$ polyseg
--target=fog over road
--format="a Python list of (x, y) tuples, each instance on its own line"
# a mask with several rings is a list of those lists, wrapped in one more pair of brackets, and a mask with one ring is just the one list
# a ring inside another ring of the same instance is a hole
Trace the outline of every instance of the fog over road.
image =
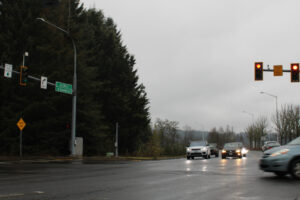
[(135, 161), (82, 163), (81, 161), (76, 161), (72, 163), (29, 163), (17, 164), (0, 162), (0, 200), (8, 199), (11, 200), (17, 199), (28, 200), (53, 200), (107, 200), (111, 199), (134, 200), (147, 200), (206, 199), (235, 199), (248, 200), (270, 199), (274, 200), (285, 199), (289, 199), (294, 200), (300, 197), (300, 181), (295, 181), (288, 176), (283, 178), (277, 177), (271, 173), (266, 173), (259, 170), (258, 165), (258, 161), (262, 152), (249, 152), (247, 158), (239, 159), (229, 159), (223, 160), (219, 158), (213, 158), (207, 160), (201, 159), (192, 160), (180, 159), (156, 161)]

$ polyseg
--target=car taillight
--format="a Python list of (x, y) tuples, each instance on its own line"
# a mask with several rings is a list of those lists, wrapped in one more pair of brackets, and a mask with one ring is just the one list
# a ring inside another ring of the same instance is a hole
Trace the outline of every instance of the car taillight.
[(273, 147), (268, 147), (268, 149), (271, 149)]

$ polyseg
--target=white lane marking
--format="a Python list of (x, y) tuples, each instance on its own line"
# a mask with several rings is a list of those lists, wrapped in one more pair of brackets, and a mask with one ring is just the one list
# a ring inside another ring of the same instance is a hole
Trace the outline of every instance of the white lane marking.
[(0, 198), (5, 198), (12, 197), (23, 196), (26, 194), (19, 194), (15, 193), (17, 194), (10, 194), (0, 195)]
[(46, 192), (40, 191), (35, 191), (32, 193), (37, 194), (44, 194)]
[[(10, 194), (5, 194), (1, 195), (0, 193), (0, 198), (5, 198), (14, 197), (25, 196), (25, 194), (23, 193), (14, 193)], [(37, 194), (38, 195), (46, 193), (42, 191), (35, 191), (30, 194)]]

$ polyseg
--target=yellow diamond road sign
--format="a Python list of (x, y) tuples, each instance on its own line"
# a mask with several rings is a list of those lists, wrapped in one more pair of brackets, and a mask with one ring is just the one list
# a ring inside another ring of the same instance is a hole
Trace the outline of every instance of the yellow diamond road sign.
[(20, 119), (17, 124), (17, 125), (21, 131), (23, 130), (26, 125), (26, 124), (22, 118), (20, 118)]

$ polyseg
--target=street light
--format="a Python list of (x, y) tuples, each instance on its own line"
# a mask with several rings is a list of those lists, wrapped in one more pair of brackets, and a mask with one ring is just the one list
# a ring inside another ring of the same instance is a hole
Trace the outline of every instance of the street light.
[(277, 98), (277, 96), (266, 92), (261, 91), (260, 93), (263, 94), (265, 94), (274, 98), (275, 98), (276, 102), (276, 116), (278, 112)]
[[(276, 122), (278, 119), (278, 107), (277, 100), (277, 96), (266, 92), (261, 91), (260, 94), (265, 94), (274, 98), (275, 98), (276, 102)], [(277, 140), (279, 143), (279, 134), (277, 134)]]
[(48, 21), (43, 18), (36, 18), (36, 19), (49, 25), (65, 33), (71, 40), (73, 45), (74, 53), (74, 64), (73, 83), (73, 91), (72, 96), (73, 94), (72, 105), (72, 126), (71, 133), (72, 131), (71, 138), (71, 143), (70, 148), (71, 152), (71, 156), (74, 156), (75, 154), (75, 145), (76, 127), (76, 113), (77, 95), (77, 57), (76, 46), (74, 40), (68, 31), (65, 30)]

